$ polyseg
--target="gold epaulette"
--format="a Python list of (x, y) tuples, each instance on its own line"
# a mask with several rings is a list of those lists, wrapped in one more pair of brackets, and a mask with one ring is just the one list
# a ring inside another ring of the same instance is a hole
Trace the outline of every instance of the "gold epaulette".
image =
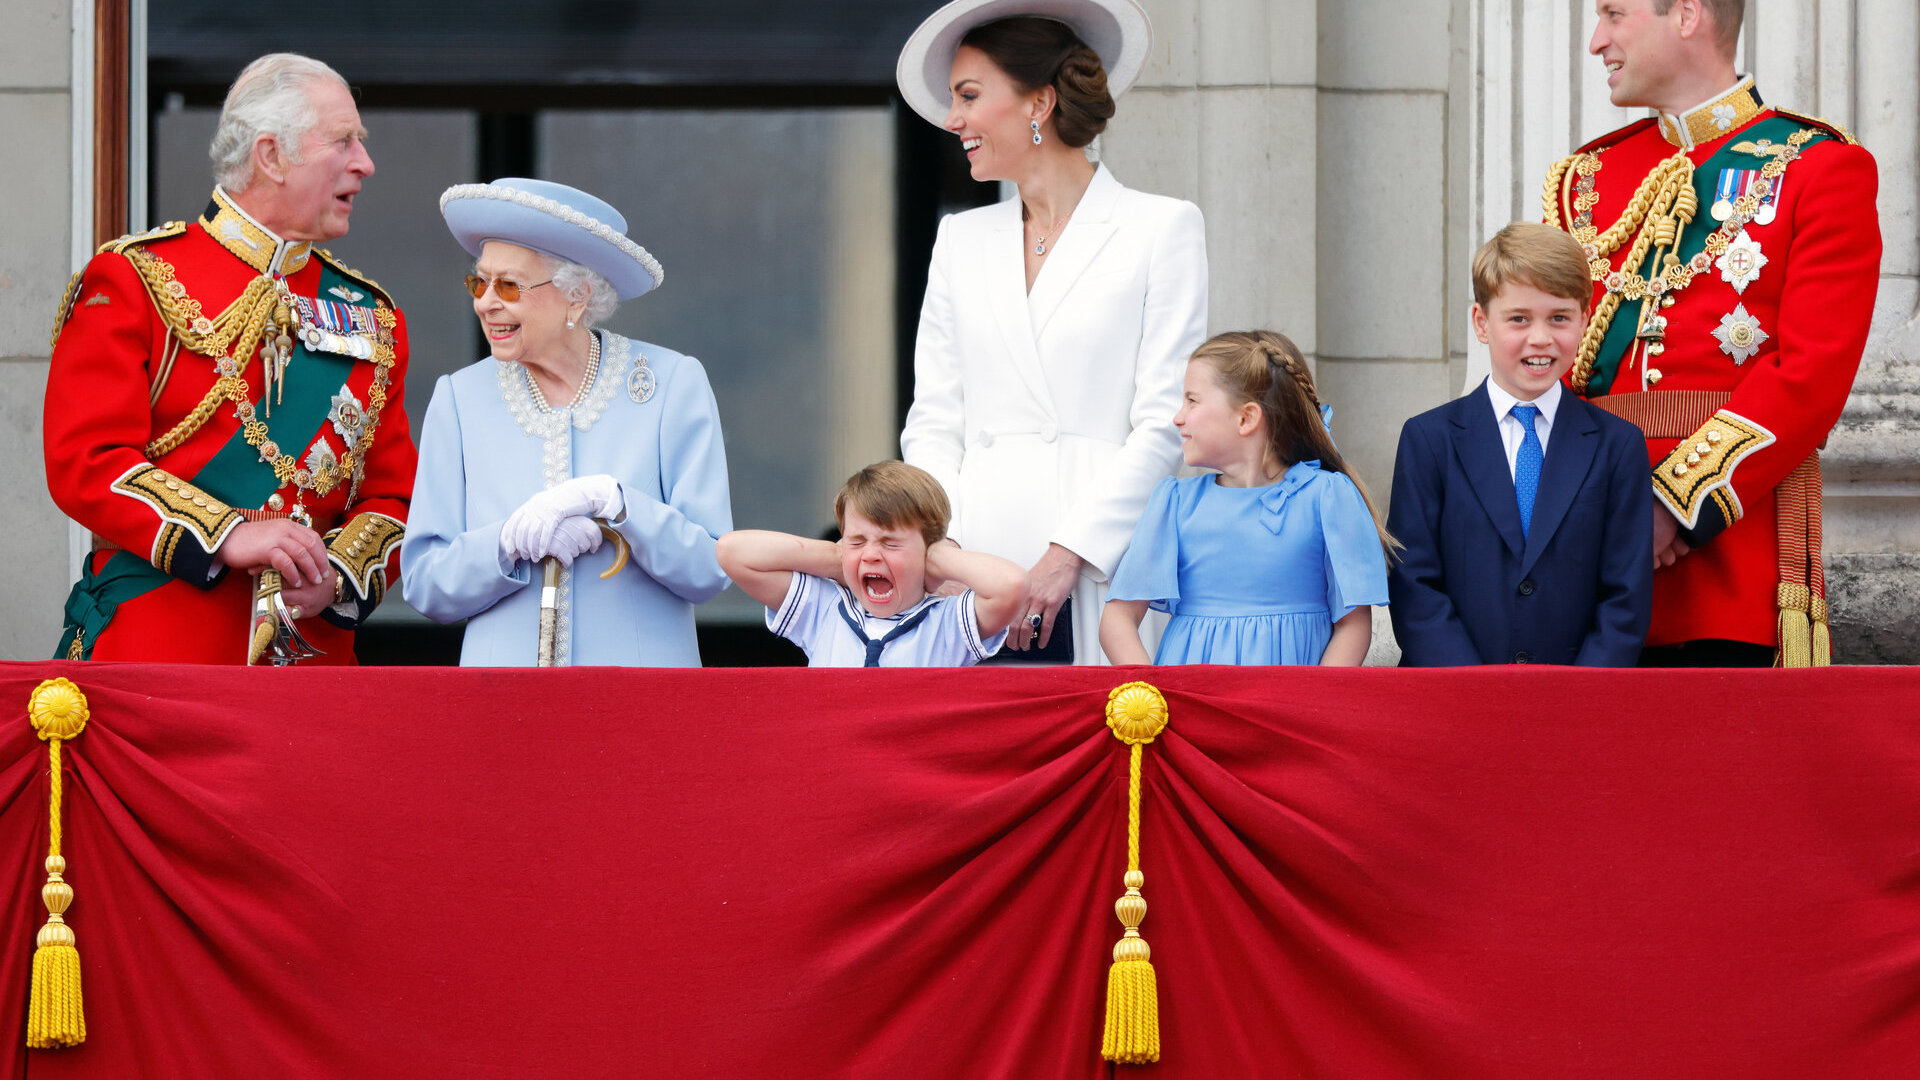
[(367, 275), (344, 264), (327, 249), (315, 247), (315, 251), (324, 261), (338, 272), (353, 279), (375, 291), (386, 303), (389, 308), (397, 307), (390, 293)]
[[(186, 230), (185, 222), (173, 221), (142, 233), (130, 233), (103, 244), (97, 249), (96, 254), (123, 254), (128, 247), (183, 234)], [(84, 267), (72, 274), (57, 310), (50, 338), (50, 348), (56, 347), (62, 330), (71, 317), (85, 271)]]
[(1832, 136), (1842, 140), (1849, 145), (1860, 145), (1858, 141), (1845, 129), (1839, 125), (1819, 117), (1775, 106), (1774, 111), (1778, 114), (1813, 126)]
[(101, 245), (96, 254), (113, 253), (124, 253), (127, 248), (134, 245), (169, 238), (183, 234), (187, 228), (187, 223), (182, 221), (170, 221), (145, 232), (124, 235)]

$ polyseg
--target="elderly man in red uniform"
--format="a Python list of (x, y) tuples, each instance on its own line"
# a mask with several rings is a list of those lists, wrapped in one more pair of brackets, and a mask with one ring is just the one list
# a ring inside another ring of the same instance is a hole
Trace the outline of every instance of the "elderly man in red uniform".
[(1816, 452), (1840, 415), (1867, 338), (1881, 255), (1874, 159), (1835, 125), (1763, 104), (1751, 78), (1737, 75), (1733, 58), (1745, 0), (1600, 0), (1590, 51), (1606, 65), (1613, 103), (1653, 108), (1657, 114), (1590, 142), (1550, 170), (1543, 193), (1545, 220), (1568, 231), (1585, 246), (1596, 285), (1594, 315), (1569, 381), (1573, 389), (1643, 428), (1653, 466), (1655, 574), (1653, 620), (1642, 665), (1824, 665), (1829, 657), (1820, 542), (1820, 480)]
[(355, 197), (374, 170), (353, 96), (340, 76), (323, 63), (291, 54), (273, 54), (248, 65), (229, 92), (211, 149), (218, 183), (200, 219), (109, 242), (70, 283), (57, 320), (43, 422), (48, 481), (56, 505), (94, 533), (93, 551), (67, 605), (62, 657), (241, 664), (297, 640), (317, 663), (353, 663), (352, 634), (393, 583), (416, 459), (401, 401), (408, 346), (402, 318), (385, 292), (314, 245), (347, 233)]

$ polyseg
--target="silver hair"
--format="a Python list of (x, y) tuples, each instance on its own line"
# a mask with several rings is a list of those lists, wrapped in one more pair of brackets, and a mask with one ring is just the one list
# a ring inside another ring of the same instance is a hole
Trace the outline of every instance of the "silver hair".
[(241, 72), (228, 92), (209, 151), (216, 182), (231, 193), (243, 190), (253, 182), (252, 148), (261, 135), (271, 135), (292, 164), (301, 163), (300, 144), (319, 119), (306, 89), (315, 83), (330, 79), (344, 87), (348, 85), (336, 71), (323, 62), (293, 53), (272, 53), (254, 60)]
[(578, 322), (590, 329), (613, 314), (618, 304), (617, 294), (608, 280), (590, 268), (544, 253), (540, 253), (544, 266), (558, 292), (570, 302), (585, 301), (585, 308)]

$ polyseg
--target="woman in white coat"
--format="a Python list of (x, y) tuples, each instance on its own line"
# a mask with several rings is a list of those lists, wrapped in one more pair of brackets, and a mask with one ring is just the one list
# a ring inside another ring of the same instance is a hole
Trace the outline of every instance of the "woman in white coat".
[(906, 100), (918, 113), (962, 139), (975, 180), (1014, 182), (1018, 198), (944, 218), (938, 231), (916, 343), (914, 400), (901, 439), (904, 458), (940, 479), (955, 506), (951, 534), (962, 544), (1032, 567), (1027, 619), (1009, 634), (1010, 649), (1046, 649), (1068, 598), (1073, 663), (1103, 664), (1096, 634), (1108, 580), (1157, 481), (1173, 473), (1182, 458), (1174, 425), (1186, 360), (1205, 337), (1208, 284), (1202, 214), (1189, 202), (1130, 190), (1084, 154), (1143, 65), (1152, 32), (1145, 14), (1132, 0), (955, 0), (928, 18), (906, 45), (896, 74)]

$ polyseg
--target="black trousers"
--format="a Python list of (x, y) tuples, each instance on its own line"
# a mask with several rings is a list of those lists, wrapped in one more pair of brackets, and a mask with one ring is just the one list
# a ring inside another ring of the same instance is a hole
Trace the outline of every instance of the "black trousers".
[(1637, 665), (1646, 668), (1705, 667), (1772, 667), (1776, 650), (1772, 646), (1721, 639), (1698, 639), (1677, 644), (1644, 648)]

